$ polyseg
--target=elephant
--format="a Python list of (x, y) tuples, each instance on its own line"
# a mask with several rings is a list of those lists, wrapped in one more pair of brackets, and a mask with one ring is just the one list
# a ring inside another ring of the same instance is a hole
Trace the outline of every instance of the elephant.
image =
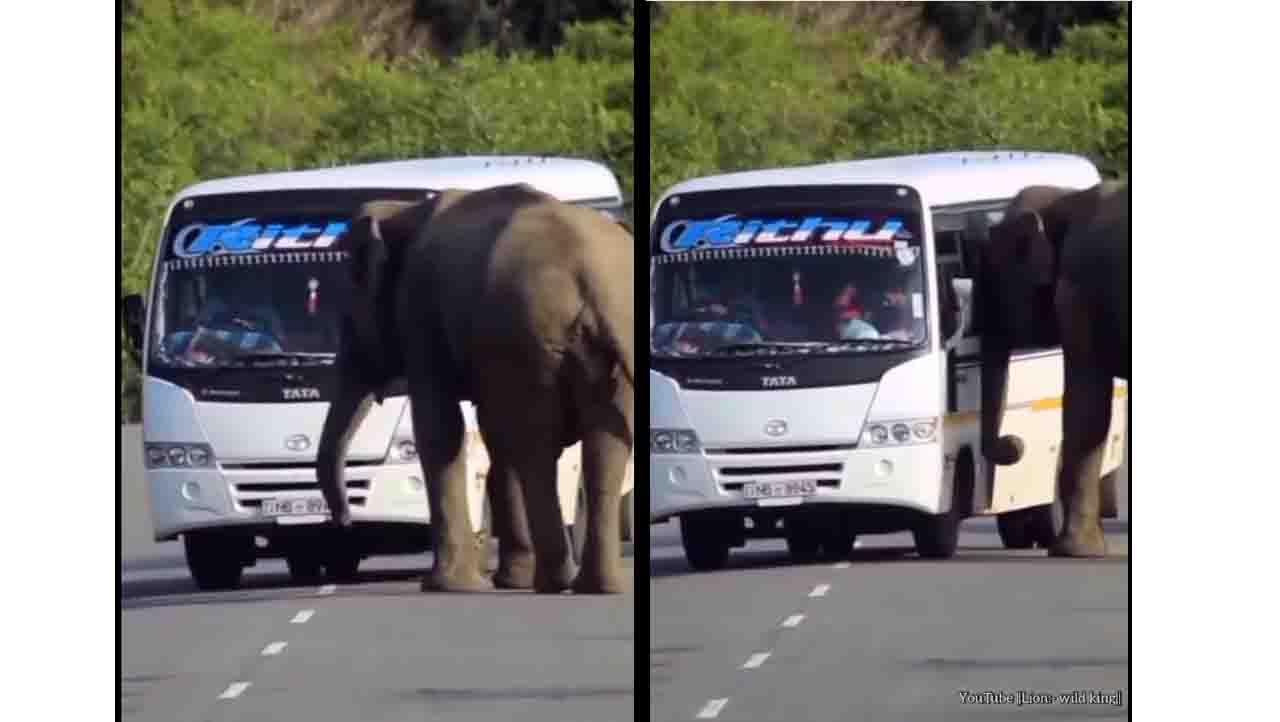
[(1018, 348), (1062, 346), (1064, 369), (1063, 436), (1057, 486), (1062, 501), (1063, 525), (1048, 549), (1049, 556), (1078, 557), (1106, 556), (1106, 543), (1100, 520), (1102, 491), (1100, 473), (1105, 441), (1111, 424), (1114, 378), (1130, 379), (1129, 190), (1128, 182), (1104, 181), (1082, 190), (1048, 186), (1027, 186), (1012, 199), (1003, 217), (974, 248), (977, 264), (974, 297), (974, 330), (981, 341), (981, 452), (996, 465), (1013, 465), (1023, 456), (1023, 442), (1015, 436), (998, 436), (1003, 414), (1011, 351)]
[[(620, 593), (627, 586), (621, 571), (620, 492), (634, 439), (634, 245), (630, 233), (600, 211), (568, 204), (522, 183), (471, 191), (445, 189), (415, 201), (372, 201), (358, 209), (343, 240), (350, 255), (351, 291), (336, 359), (338, 387), (322, 427), (316, 474), (336, 528), (346, 530), (352, 523), (342, 479), (348, 443), (373, 402), (380, 403), (391, 380), (405, 378), (419, 457), (426, 483), (435, 563), (422, 578), (422, 591), (483, 591), (498, 586), (532, 588), (537, 592)], [(487, 557), (470, 527), (465, 484), (464, 423), (459, 403), (474, 401), (480, 431), (492, 462), (487, 484), (500, 546), (500, 566), (492, 583), (481, 571)], [(581, 441), (587, 524), (580, 570), (571, 558), (557, 494), (557, 459), (564, 448)]]

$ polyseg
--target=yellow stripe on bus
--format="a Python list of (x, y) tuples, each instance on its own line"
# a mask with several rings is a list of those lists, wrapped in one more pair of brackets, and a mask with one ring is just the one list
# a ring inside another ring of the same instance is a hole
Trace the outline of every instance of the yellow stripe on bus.
[[(1028, 408), (1032, 411), (1044, 411), (1061, 409), (1063, 404), (1062, 396), (1041, 398), (1028, 402), (1006, 406), (1006, 411), (1014, 411)], [(944, 417), (945, 423), (962, 423), (970, 421), (980, 415), (978, 411), (965, 411), (951, 414)], [(1113, 393), (1113, 398), (1124, 398), (1127, 394), (1127, 388), (1118, 386)]]

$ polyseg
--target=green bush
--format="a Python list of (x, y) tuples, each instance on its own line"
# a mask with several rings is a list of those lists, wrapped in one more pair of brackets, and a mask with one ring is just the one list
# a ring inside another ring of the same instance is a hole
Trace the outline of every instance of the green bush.
[(786, 17), (719, 4), (665, 6), (663, 18), (652, 27), (650, 163), (651, 205), (668, 186), (692, 176), (772, 166), (964, 148), (1010, 147), (1085, 154), (1108, 176), (1127, 176), (1129, 157), (1127, 22), (1066, 28), (1061, 46), (1049, 57), (995, 46), (973, 54), (949, 68), (940, 63), (878, 56), (874, 51), (877, 39), (855, 28), (814, 34), (800, 33)]
[[(598, 22), (567, 26), (564, 43), (549, 57), (522, 52), (500, 60), (491, 48), (467, 53), (446, 63), (413, 58), (392, 64), (368, 57), (354, 28), (340, 23), (303, 30), (244, 10), (245, 4), (137, 0), (125, 20), (122, 53), (122, 283), (125, 294), (146, 291), (163, 216), (174, 192), (197, 180), (247, 173), (446, 154), (547, 153), (598, 159), (614, 169), (629, 200), (634, 177), (632, 23)], [(138, 370), (126, 354), (121, 390), (123, 419), (137, 419)]]

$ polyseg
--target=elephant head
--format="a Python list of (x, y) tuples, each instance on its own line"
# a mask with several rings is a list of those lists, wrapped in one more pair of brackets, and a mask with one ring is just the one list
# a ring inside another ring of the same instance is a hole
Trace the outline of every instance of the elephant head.
[(390, 300), (399, 275), (401, 255), (422, 224), (433, 214), (440, 198), (437, 193), (420, 201), (378, 201), (364, 204), (357, 212), (343, 243), (349, 254), (351, 294), (347, 311), (342, 321), (340, 346), (335, 363), (339, 375), (338, 389), (324, 421), (317, 457), (317, 478), (335, 523), (342, 528), (350, 525), (350, 511), (345, 492), (343, 468), (350, 440), (376, 399), (380, 403), (388, 384), (404, 375), (403, 362), (391, 317), (393, 312)]
[(1023, 453), (1022, 441), (1014, 436), (999, 437), (999, 427), (1002, 419), (1011, 352), (1017, 348), (1055, 346), (1059, 343), (1054, 307), (1058, 251), (1071, 220), (1066, 207), (1078, 191), (1059, 187), (1033, 186), (1023, 190), (1011, 201), (1002, 220), (990, 228), (989, 237), (981, 242), (977, 250), (977, 269), (974, 296), (974, 327), (982, 338), (982, 413), (981, 446), (984, 457), (999, 465), (1015, 465)]

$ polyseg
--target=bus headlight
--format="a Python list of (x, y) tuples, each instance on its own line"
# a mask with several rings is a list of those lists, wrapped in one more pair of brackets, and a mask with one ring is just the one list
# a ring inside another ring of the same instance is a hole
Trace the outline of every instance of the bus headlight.
[(410, 438), (396, 438), (392, 443), (387, 458), (388, 463), (409, 463), (417, 460), (418, 456), (416, 450), (416, 445), (414, 439)]
[(197, 444), (168, 443), (164, 444), (146, 444), (144, 451), (147, 468), (207, 468), (213, 464), (213, 456), (211, 448), (205, 444)]
[(862, 435), (863, 441), (869, 446), (878, 447), (925, 443), (930, 443), (936, 439), (938, 421), (936, 417), (930, 418), (872, 422), (867, 424)]
[(690, 429), (653, 429), (650, 433), (650, 453), (657, 454), (686, 454), (697, 453), (700, 447), (696, 433)]

